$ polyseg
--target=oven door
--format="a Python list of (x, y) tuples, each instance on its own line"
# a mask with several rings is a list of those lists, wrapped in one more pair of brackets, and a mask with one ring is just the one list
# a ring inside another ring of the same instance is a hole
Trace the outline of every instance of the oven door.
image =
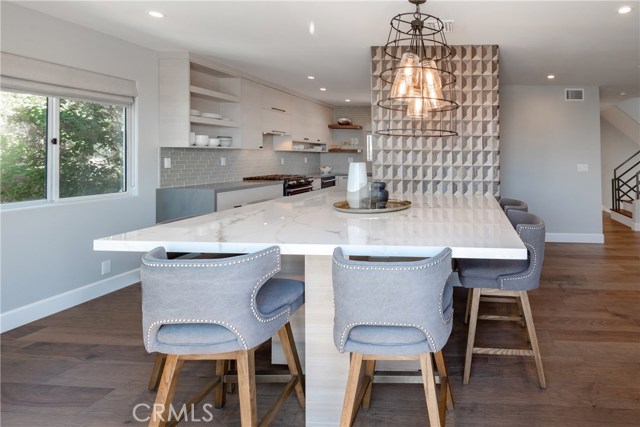
[(289, 188), (285, 189), (285, 196), (290, 196), (303, 193), (310, 192), (313, 190), (312, 185), (308, 185), (306, 186), (301, 186), (293, 188)]
[(327, 176), (325, 177), (321, 177), (321, 187), (319, 188), (327, 188), (331, 187), (336, 186), (336, 177), (334, 176)]

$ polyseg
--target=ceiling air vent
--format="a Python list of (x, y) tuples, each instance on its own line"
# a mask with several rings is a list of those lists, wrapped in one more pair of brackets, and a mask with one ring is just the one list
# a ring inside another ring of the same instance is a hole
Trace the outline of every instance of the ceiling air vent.
[[(442, 22), (444, 26), (444, 33), (448, 33), (453, 31), (453, 20), (442, 20)], [(440, 26), (437, 26), (437, 22), (432, 20), (427, 20), (429, 21), (425, 21), (425, 26), (428, 28), (432, 30), (438, 30)]]
[(565, 101), (583, 101), (584, 99), (584, 89), (565, 89)]

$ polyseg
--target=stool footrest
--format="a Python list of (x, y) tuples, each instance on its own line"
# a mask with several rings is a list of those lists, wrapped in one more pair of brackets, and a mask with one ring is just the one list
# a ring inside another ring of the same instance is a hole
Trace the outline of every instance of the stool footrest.
[(534, 356), (533, 350), (527, 349), (520, 349), (498, 348), (491, 348), (477, 347), (473, 347), (473, 353), (476, 354), (502, 355), (507, 356)]

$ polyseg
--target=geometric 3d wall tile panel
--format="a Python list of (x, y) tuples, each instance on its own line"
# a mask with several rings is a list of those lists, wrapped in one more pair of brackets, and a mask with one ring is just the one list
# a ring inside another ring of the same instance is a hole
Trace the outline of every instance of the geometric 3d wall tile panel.
[[(458, 136), (448, 137), (400, 137), (373, 135), (372, 179), (385, 181), (391, 192), (406, 194), (475, 194), (500, 196), (499, 140), (499, 50), (497, 45), (453, 45), (452, 69), (457, 78), (455, 94), (460, 108), (451, 113), (456, 115)], [(372, 130), (381, 128), (382, 120), (388, 118), (388, 111), (377, 106), (378, 100), (388, 96), (390, 85), (384, 83), (377, 77), (382, 70), (390, 67), (390, 61), (384, 58), (383, 46), (372, 47)], [(401, 112), (396, 112), (392, 120), (400, 122), (407, 119)]]

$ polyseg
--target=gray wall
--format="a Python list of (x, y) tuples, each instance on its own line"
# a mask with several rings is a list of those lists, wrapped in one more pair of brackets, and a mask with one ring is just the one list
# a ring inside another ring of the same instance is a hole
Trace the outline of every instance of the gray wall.
[[(500, 88), (501, 180), (501, 196), (525, 200), (529, 205), (531, 211), (540, 215), (545, 221), (547, 226), (548, 240), (571, 241), (602, 241), (601, 197), (599, 92), (597, 87), (585, 87), (585, 100), (581, 102), (564, 102), (564, 86), (504, 86)], [(588, 164), (588, 172), (577, 172), (577, 164)]]
[(608, 209), (612, 208), (611, 181), (613, 177), (613, 172), (615, 168), (635, 153), (640, 150), (640, 146), (633, 141), (605, 119), (601, 119), (601, 148), (602, 192), (602, 200), (603, 208)]
[[(158, 179), (158, 110), (157, 54), (149, 50), (30, 10), (7, 2), (1, 2), (1, 47), (3, 51), (137, 81), (139, 95), (137, 99), (135, 138), (137, 142), (137, 196), (58, 204), (14, 210), (4, 210), (1, 214), (1, 295), (2, 328), (6, 329), (37, 314), (44, 315), (112, 290), (124, 283), (118, 275), (139, 267), (140, 255), (94, 252), (92, 248), (93, 239), (152, 225), (155, 218), (155, 190)], [(101, 276), (101, 262), (107, 259), (112, 260), (112, 274)]]

